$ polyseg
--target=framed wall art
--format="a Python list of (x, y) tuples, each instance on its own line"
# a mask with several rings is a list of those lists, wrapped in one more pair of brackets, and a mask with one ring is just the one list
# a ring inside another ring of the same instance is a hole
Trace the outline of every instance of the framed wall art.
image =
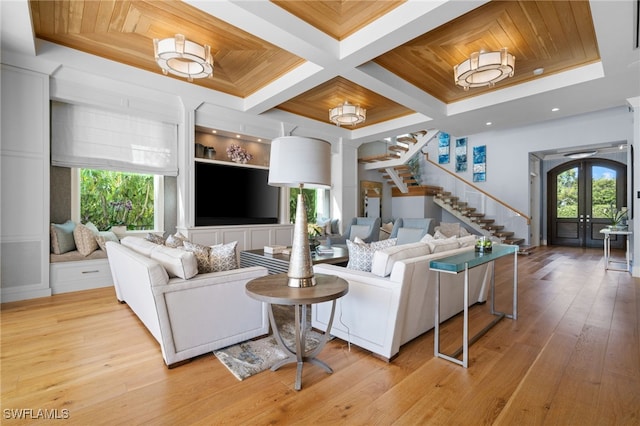
[(473, 182), (482, 182), (486, 181), (486, 144), (481, 146), (477, 146), (473, 148)]
[(456, 172), (465, 172), (467, 169), (467, 138), (456, 139), (455, 148), (455, 157), (456, 161), (455, 166)]
[(445, 164), (449, 163), (450, 159), (450, 135), (444, 132), (440, 132), (438, 138), (439, 138), (438, 153), (438, 164)]

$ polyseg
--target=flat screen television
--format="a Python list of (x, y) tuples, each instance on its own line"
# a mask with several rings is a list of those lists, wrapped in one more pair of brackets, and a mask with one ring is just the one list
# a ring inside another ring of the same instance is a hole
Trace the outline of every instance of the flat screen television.
[(219, 164), (215, 163), (195, 162), (195, 226), (204, 226), (267, 224), (278, 224), (278, 213), (280, 188), (268, 185), (268, 170)]

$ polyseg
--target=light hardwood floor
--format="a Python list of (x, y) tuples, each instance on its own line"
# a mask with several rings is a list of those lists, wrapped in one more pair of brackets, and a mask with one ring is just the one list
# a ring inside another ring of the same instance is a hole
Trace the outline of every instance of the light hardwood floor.
[[(331, 376), (316, 366), (304, 365), (302, 391), (293, 391), (295, 368), (292, 364), (275, 372), (267, 371), (240, 382), (210, 353), (169, 371), (162, 361), (159, 346), (126, 305), (117, 303), (112, 287), (2, 305), (1, 377), (2, 424), (43, 424), (43, 420), (8, 420), (12, 409), (50, 410), (70, 418), (57, 424), (142, 424), (165, 425), (220, 424), (295, 424), (404, 425), (427, 424), (460, 425), (484, 424), (513, 425), (640, 425), (640, 281), (627, 273), (603, 271), (602, 250), (542, 247), (519, 259), (519, 313), (517, 321), (504, 319), (471, 347), (469, 370), (433, 357), (433, 331), (401, 347), (400, 354), (389, 364), (339, 339), (329, 342), (319, 357), (335, 369)], [(509, 303), (513, 261), (509, 258), (498, 262), (496, 276), (498, 298), (506, 310)], [(460, 337), (460, 318), (446, 322), (441, 336), (444, 346)], [(488, 304), (473, 307), (473, 324), (479, 328), (487, 318)]]

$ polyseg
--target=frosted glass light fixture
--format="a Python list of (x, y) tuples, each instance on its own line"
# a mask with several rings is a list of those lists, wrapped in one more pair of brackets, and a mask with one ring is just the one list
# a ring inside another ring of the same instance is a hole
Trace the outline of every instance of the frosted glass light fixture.
[(329, 115), (330, 121), (339, 126), (346, 125), (354, 126), (365, 121), (366, 117), (366, 110), (358, 105), (353, 105), (346, 101), (345, 102), (329, 110)]
[(170, 73), (181, 77), (185, 77), (191, 82), (195, 78), (203, 78), (212, 77), (213, 71), (213, 60), (209, 45), (203, 46), (188, 40), (181, 34), (176, 34), (174, 38), (158, 39), (153, 39), (155, 59), (165, 75)]
[(462, 87), (467, 90), (471, 87), (493, 86), (498, 82), (506, 78), (514, 76), (515, 62), (515, 58), (512, 54), (508, 53), (507, 48), (503, 48), (499, 51), (487, 52), (475, 52), (470, 55), (470, 58), (459, 64), (454, 67), (454, 78), (455, 84)]

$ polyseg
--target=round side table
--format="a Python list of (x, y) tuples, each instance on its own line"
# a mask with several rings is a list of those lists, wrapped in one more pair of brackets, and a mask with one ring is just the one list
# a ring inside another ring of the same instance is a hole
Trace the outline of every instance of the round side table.
[[(301, 379), (303, 363), (309, 362), (319, 366), (329, 373), (334, 372), (328, 365), (316, 357), (328, 340), (335, 311), (336, 300), (348, 293), (348, 283), (344, 279), (334, 276), (319, 274), (315, 275), (317, 284), (312, 287), (299, 288), (289, 287), (287, 274), (277, 274), (253, 279), (246, 284), (246, 293), (251, 297), (257, 300), (268, 303), (269, 316), (274, 335), (279, 345), (289, 356), (270, 368), (273, 372), (282, 366), (291, 363), (297, 363), (295, 390), (301, 390)], [(327, 329), (322, 335), (318, 346), (312, 350), (306, 350), (307, 310), (310, 304), (332, 301), (332, 308)], [(295, 312), (295, 348), (289, 347), (283, 340), (274, 317), (272, 304), (287, 305), (293, 305)]]

